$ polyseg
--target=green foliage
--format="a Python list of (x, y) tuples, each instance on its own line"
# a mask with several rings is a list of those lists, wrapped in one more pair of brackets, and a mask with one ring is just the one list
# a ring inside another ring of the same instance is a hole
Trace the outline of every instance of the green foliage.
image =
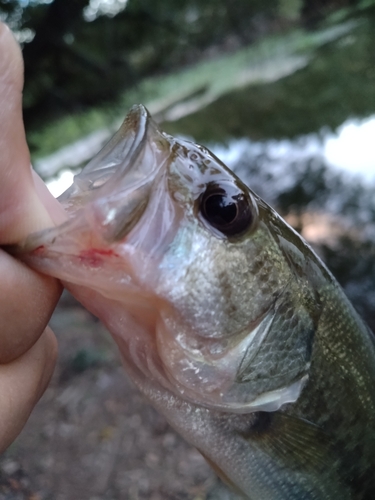
[[(25, 70), (24, 117), (32, 152), (39, 156), (76, 139), (121, 117), (132, 102), (149, 102), (158, 99), (188, 96), (192, 93), (209, 94), (210, 99), (216, 98), (226, 92), (242, 78), (244, 68), (256, 68), (260, 60), (267, 60), (267, 42), (273, 52), (274, 35), (282, 31), (314, 5), (322, 5), (321, 0), (315, 0), (311, 3), (301, 0), (234, 0), (230, 2), (223, 0), (130, 0), (124, 10), (113, 17), (101, 15), (91, 22), (85, 22), (83, 12), (90, 0), (53, 0), (22, 2), (15, 0), (0, 0), (0, 14), (15, 28), (35, 33), (34, 40), (24, 45)], [(324, 12), (357, 1), (347, 0), (334, 0), (324, 3)], [(269, 36), (258, 51), (259, 45), (254, 45), (256, 56), (251, 52), (237, 50), (263, 38), (265, 33)], [(300, 50), (310, 50), (314, 35), (299, 36)], [(283, 60), (289, 41), (282, 39), (279, 58)], [(223, 54), (238, 52), (234, 58), (226, 58)], [(361, 0), (360, 4), (368, 4), (371, 0)], [(174, 72), (173, 76), (166, 78), (161, 76)]]
[(281, 16), (287, 18), (285, 19), (290, 19), (294, 20), (299, 18), (301, 11), (303, 3), (302, 0), (280, 0), (279, 5), (279, 11)]
[(375, 6), (375, 0), (360, 0), (359, 4), (358, 5), (359, 9), (363, 9), (364, 10)]
[[(198, 142), (222, 142), (231, 138), (250, 137), (256, 140), (279, 138), (292, 138), (318, 131), (323, 127), (335, 129), (349, 117), (365, 117), (375, 112), (375, 74), (373, 62), (373, 49), (375, 38), (372, 20), (362, 24), (349, 35), (322, 47), (316, 52), (310, 64), (287, 77), (266, 85), (262, 84), (240, 89), (223, 96), (194, 115), (187, 116), (176, 122), (170, 123), (166, 128), (172, 134), (183, 130), (185, 134), (194, 136)], [(274, 64), (281, 64), (281, 58)]]
[(49, 3), (41, 2), (32, 2), (21, 4), (13, 0), (0, 0), (0, 5), (13, 28), (28, 29), (35, 33), (35, 38), (24, 46), (25, 70), (26, 78), (24, 112), (26, 127), (34, 127), (53, 117), (79, 112), (93, 105), (102, 105), (113, 100), (127, 88), (133, 86), (143, 78), (152, 74), (169, 71), (173, 68), (201, 59), (207, 50), (213, 47), (232, 48), (253, 41), (270, 26), (278, 14), (278, 0), (234, 0), (229, 3), (224, 0), (182, 0), (178, 1), (130, 0), (125, 9), (114, 17), (100, 16), (90, 23), (84, 20), (83, 11), (90, 0), (55, 0)]
[(112, 127), (114, 120), (119, 116), (111, 109), (102, 107), (100, 108), (94, 108), (80, 113), (72, 114), (67, 114), (50, 122), (28, 130), (27, 133), (27, 139), (33, 160), (51, 154), (62, 147), (75, 141), (88, 134), (104, 127)]
[[(136, 86), (126, 91), (118, 97), (114, 105), (97, 107), (79, 113), (71, 114), (50, 122), (46, 126), (29, 129), (27, 135), (30, 148), (34, 159), (50, 154), (64, 145), (71, 143), (97, 129), (108, 127), (124, 118), (127, 111), (134, 103), (142, 103), (150, 107), (153, 113), (159, 109), (167, 109), (177, 102), (199, 98), (210, 101), (230, 92), (241, 82), (243, 86), (251, 77), (251, 71), (260, 69), (264, 61), (272, 66), (272, 60), (277, 65), (290, 55), (298, 53), (305, 54), (321, 43), (322, 34), (310, 34), (296, 30), (286, 35), (277, 35), (269, 37), (255, 44), (238, 50), (234, 53), (221, 55), (211, 59), (198, 62), (194, 65), (169, 74), (145, 78)], [(208, 123), (208, 128), (212, 128)]]

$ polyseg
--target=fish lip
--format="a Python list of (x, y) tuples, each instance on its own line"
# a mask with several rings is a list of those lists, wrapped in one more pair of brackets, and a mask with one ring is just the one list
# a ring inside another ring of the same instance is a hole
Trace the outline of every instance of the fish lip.
[(80, 173), (75, 176), (72, 186), (61, 195), (58, 199), (68, 212), (75, 212), (87, 202), (100, 196), (107, 196), (112, 191), (114, 186), (118, 187), (122, 179), (136, 162), (147, 142), (149, 125), (152, 119), (146, 108), (142, 104), (132, 106), (121, 126), (115, 135), (83, 169)]
[(146, 108), (141, 104), (137, 104), (132, 107), (125, 118), (123, 123), (118, 133), (119, 135), (123, 133), (123, 128), (127, 129), (127, 125), (136, 134), (125, 156), (121, 160), (122, 168), (119, 168), (111, 179), (111, 183), (117, 181), (118, 177), (122, 177), (128, 166), (135, 163), (147, 141), (147, 134), (150, 122), (152, 119)]

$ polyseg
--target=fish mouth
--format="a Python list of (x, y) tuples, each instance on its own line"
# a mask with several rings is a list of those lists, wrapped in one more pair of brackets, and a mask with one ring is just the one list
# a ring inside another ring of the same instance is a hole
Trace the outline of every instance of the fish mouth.
[(73, 186), (58, 199), (70, 215), (74, 214), (83, 207), (86, 213), (86, 217), (94, 231), (101, 232), (101, 236), (108, 244), (122, 240), (131, 231), (142, 215), (148, 203), (155, 181), (169, 157), (171, 145), (166, 135), (160, 131), (147, 110), (143, 105), (136, 105), (131, 108), (119, 130), (112, 139), (74, 179)]
[(143, 105), (132, 106), (121, 127), (112, 139), (88, 164), (74, 179), (73, 184), (59, 199), (67, 215), (67, 220), (58, 226), (30, 234), (24, 241), (9, 251), (34, 269), (62, 280), (65, 285), (69, 283), (90, 288), (111, 299), (127, 298), (136, 295), (142, 298), (145, 285), (150, 291), (157, 276), (155, 269), (157, 258), (162, 255), (176, 228), (177, 222), (174, 206), (167, 192), (167, 168), (172, 159), (171, 151), (173, 140), (160, 130)]
[[(78, 199), (81, 206), (90, 196), (95, 197), (98, 189), (101, 189), (102, 196), (115, 186), (119, 187), (129, 172), (133, 172), (139, 168), (139, 162), (137, 161), (149, 138), (150, 132), (157, 132), (161, 135), (146, 108), (142, 105), (134, 105), (125, 118), (120, 128), (115, 135), (103, 148), (85, 167), (74, 179), (73, 185), (58, 198), (61, 203), (69, 211), (73, 205), (71, 202)], [(143, 168), (143, 174), (147, 177), (147, 169)]]
[(81, 239), (81, 248), (85, 239), (88, 246), (104, 247), (123, 240), (140, 220), (149, 202), (156, 181), (169, 159), (172, 145), (169, 137), (159, 130), (146, 108), (142, 105), (133, 105), (117, 133), (74, 179), (72, 186), (58, 198), (66, 213), (68, 220), (59, 226), (31, 234), (13, 253), (21, 254), (33, 251), (42, 245), (57, 248), (56, 242), (68, 234), (70, 240)]

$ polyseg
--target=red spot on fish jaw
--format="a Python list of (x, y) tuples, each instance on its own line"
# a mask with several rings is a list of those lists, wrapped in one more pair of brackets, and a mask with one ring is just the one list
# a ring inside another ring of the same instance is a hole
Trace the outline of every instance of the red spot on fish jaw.
[(41, 245), (39, 246), (32, 251), (32, 253), (36, 254), (37, 255), (42, 254), (44, 252), (45, 248), (45, 246), (43, 245)]
[(106, 257), (119, 257), (119, 255), (111, 249), (90, 248), (90, 249), (84, 250), (80, 252), (79, 257), (80, 261), (84, 264), (93, 267), (97, 267), (101, 266)]

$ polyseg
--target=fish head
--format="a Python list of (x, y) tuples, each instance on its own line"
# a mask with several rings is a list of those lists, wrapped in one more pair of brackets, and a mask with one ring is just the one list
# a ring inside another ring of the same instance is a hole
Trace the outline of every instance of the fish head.
[(181, 139), (176, 139), (161, 131), (142, 105), (132, 108), (115, 137), (75, 178), (74, 183), (60, 199), (67, 213), (67, 221), (60, 226), (30, 236), (24, 245), (22, 258), (35, 268), (62, 279), (72, 293), (102, 319), (116, 339), (132, 376), (141, 388), (161, 386), (181, 398), (209, 408), (242, 413), (261, 410), (274, 411), (286, 403), (296, 401), (308, 377), (313, 339), (320, 311), (311, 277), (321, 274), (318, 262), (311, 256), (304, 242), (277, 214), (206, 148)]

